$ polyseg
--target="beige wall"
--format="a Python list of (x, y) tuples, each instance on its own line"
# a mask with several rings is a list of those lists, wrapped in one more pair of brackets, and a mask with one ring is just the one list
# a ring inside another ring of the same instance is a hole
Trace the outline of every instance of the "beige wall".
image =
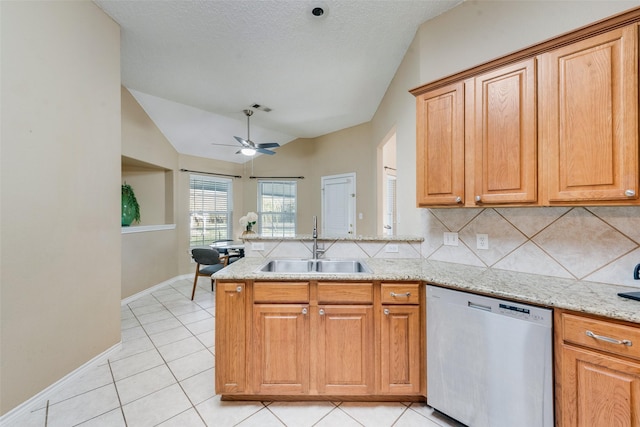
[[(164, 136), (126, 88), (121, 87), (122, 107), (122, 155), (125, 156), (121, 180), (132, 185), (141, 209), (141, 221), (139, 225), (155, 225), (172, 224), (182, 206), (176, 204), (178, 164), (178, 153)], [(122, 234), (122, 298), (126, 298), (167, 280), (180, 274), (177, 254), (179, 229)]]
[(306, 178), (298, 181), (298, 203), (297, 208), (298, 234), (312, 234), (312, 217), (316, 214), (321, 222), (321, 176), (356, 172), (357, 212), (363, 212), (363, 220), (357, 220), (357, 234), (375, 234), (376, 215), (375, 206), (375, 158), (376, 148), (371, 145), (371, 128), (369, 123), (366, 123), (312, 139), (297, 139), (277, 149), (277, 154), (273, 156), (260, 156), (254, 160), (253, 172), (251, 172), (251, 161), (244, 165), (248, 171), (242, 179), (245, 183), (244, 206), (246, 211), (255, 210), (257, 205), (257, 179), (247, 179), (248, 175), (261, 176), (303, 176)]
[(120, 151), (120, 44), (119, 27), (92, 2), (4, 2), (0, 3), (1, 18), (2, 62), (1, 174), (0, 327), (0, 414), (4, 414), (120, 341), (120, 226), (117, 219), (119, 215)]

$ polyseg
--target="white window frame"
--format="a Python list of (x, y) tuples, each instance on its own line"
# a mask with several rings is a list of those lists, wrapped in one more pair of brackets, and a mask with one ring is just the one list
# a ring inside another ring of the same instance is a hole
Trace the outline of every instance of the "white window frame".
[[(258, 210), (258, 217), (259, 235), (269, 237), (295, 237), (297, 230), (297, 181), (293, 180), (265, 180), (258, 180), (258, 198), (257, 202)], [(278, 201), (278, 195), (274, 196), (272, 191), (270, 195), (265, 194), (265, 187), (269, 184), (274, 185), (281, 184), (285, 184), (293, 187), (293, 204), (291, 204), (291, 196), (287, 197), (283, 193)], [(284, 209), (284, 211), (277, 209), (265, 210), (267, 201), (263, 199), (267, 196), (271, 198), (271, 206), (277, 208)]]
[[(233, 238), (233, 184), (231, 179), (213, 176), (194, 174), (190, 174), (189, 181), (189, 213), (190, 247), (195, 247), (208, 245), (217, 240), (225, 240)], [(217, 192), (226, 192), (226, 200), (219, 198), (220, 194), (214, 194)], [(205, 185), (212, 189), (213, 193), (205, 193)]]

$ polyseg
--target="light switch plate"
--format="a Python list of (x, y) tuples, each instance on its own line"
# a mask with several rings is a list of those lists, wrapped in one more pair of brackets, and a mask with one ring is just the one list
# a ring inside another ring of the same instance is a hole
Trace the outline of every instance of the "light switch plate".
[(251, 245), (251, 249), (255, 251), (263, 251), (264, 249), (264, 243), (262, 242), (252, 242)]
[(449, 246), (458, 246), (458, 233), (456, 232), (445, 232), (444, 231), (443, 240), (444, 245)]

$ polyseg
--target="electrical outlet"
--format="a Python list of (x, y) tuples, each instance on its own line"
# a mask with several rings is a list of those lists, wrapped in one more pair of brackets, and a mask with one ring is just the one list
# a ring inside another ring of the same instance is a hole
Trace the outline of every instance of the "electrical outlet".
[(264, 243), (262, 242), (252, 242), (251, 245), (251, 249), (255, 251), (263, 251), (264, 249)]
[(387, 244), (385, 247), (385, 252), (390, 253), (398, 253), (399, 251), (399, 249), (398, 244)]
[(458, 233), (456, 232), (445, 232), (444, 231), (443, 240), (444, 245), (449, 246), (458, 246)]
[(477, 249), (485, 250), (489, 250), (489, 245), (488, 234), (476, 234), (477, 242)]

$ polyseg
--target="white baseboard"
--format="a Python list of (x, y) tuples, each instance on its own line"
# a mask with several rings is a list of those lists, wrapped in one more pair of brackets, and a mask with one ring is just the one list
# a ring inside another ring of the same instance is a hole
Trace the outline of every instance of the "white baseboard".
[(106, 361), (111, 355), (120, 350), (122, 346), (121, 340), (120, 342), (98, 355), (67, 375), (16, 407), (0, 417), (0, 425), (8, 424), (27, 414), (29, 412), (38, 409), (39, 404), (41, 406), (43, 401), (47, 401), (52, 396), (61, 390), (65, 386), (94, 367)]
[(178, 280), (189, 278), (193, 278), (193, 274), (185, 274), (177, 276), (172, 278), (153, 286), (121, 300), (121, 305), (123, 306), (132, 302), (142, 297), (158, 290)]

